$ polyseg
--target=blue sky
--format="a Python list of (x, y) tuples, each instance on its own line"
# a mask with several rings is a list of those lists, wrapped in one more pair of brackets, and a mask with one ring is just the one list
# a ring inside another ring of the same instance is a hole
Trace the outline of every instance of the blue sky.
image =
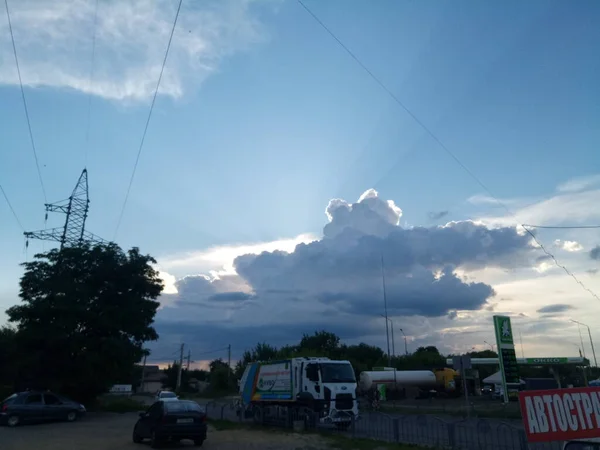
[[(486, 194), (392, 98), (378, 86), (296, 1), (206, 2), (202, 9), (185, 0), (166, 71), (117, 241), (124, 247), (135, 245), (161, 259), (209, 248), (291, 239), (304, 233), (320, 237), (327, 219), (323, 213), (330, 199), (341, 198), (354, 203), (368, 188), (375, 188), (383, 199), (393, 199), (403, 212), (399, 225), (440, 225), (450, 220), (498, 218), (506, 213), (485, 201), (469, 201), (473, 196)], [(399, 99), (497, 196), (514, 210), (555, 197), (562, 182), (599, 173), (600, 116), (599, 3), (592, 1), (452, 2), (304, 0), (306, 4)], [(9, 2), (35, 141), (49, 202), (68, 197), (87, 159), (92, 204), (87, 229), (107, 239), (113, 236), (146, 119), (153, 88), (177, 1), (136, 1), (119, 3), (99, 1), (94, 80), (89, 84), (94, 1), (77, 0), (70, 8), (32, 0)], [(3, 137), (0, 180), (26, 230), (44, 228), (43, 198), (31, 151), (6, 21), (0, 22), (0, 119)], [(0, 207), (0, 307), (15, 302), (25, 240), (5, 204)], [(554, 210), (554, 215), (533, 215), (557, 223), (574, 216), (580, 221), (594, 219), (588, 215), (566, 215)], [(89, 141), (86, 137), (89, 92), (92, 91)], [(31, 242), (28, 254), (42, 250), (42, 243)], [(442, 220), (432, 220), (429, 213), (448, 211)], [(568, 235), (543, 234), (549, 243)], [(590, 249), (598, 235), (585, 234)], [(49, 226), (59, 226), (61, 217), (50, 217)], [(186, 273), (201, 273), (206, 269), (191, 266)]]

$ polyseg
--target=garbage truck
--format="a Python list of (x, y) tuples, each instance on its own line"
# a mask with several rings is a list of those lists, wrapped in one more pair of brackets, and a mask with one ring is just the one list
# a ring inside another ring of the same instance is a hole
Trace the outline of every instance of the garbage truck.
[(255, 420), (260, 421), (270, 406), (284, 407), (291, 417), (310, 417), (312, 422), (318, 419), (320, 423), (333, 424), (340, 428), (346, 428), (354, 418), (358, 418), (358, 403), (356, 395), (357, 385), (354, 370), (349, 361), (333, 360), (323, 357), (299, 357), (279, 361), (255, 362), (248, 364), (240, 381), (240, 395), (247, 411), (251, 410)]

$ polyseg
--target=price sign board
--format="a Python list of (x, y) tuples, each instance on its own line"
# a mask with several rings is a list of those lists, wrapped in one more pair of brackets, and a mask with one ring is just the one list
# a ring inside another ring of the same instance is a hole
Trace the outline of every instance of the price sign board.
[(519, 385), (520, 381), (517, 360), (515, 352), (511, 322), (508, 316), (497, 316), (493, 316), (496, 339), (499, 357), (500, 369), (502, 380), (504, 400), (505, 403), (509, 401), (509, 394), (508, 387)]

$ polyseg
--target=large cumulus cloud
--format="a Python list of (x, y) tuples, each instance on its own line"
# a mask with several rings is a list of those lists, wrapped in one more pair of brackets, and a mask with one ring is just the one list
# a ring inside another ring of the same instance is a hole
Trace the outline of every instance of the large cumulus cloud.
[(379, 312), (382, 302), (382, 260), (387, 283), (388, 306), (399, 314), (410, 315), (439, 316), (455, 309), (479, 309), (494, 293), (492, 287), (482, 283), (468, 282), (457, 276), (456, 269), (471, 270), (489, 267), (514, 267), (530, 264), (531, 240), (513, 228), (500, 228), (492, 229), (471, 221), (451, 222), (443, 226), (403, 228), (399, 226), (402, 211), (391, 201), (383, 201), (374, 190), (369, 190), (353, 205), (337, 198), (331, 201), (325, 211), (330, 222), (325, 226), (323, 239), (307, 244), (298, 245), (294, 252), (265, 252), (259, 255), (244, 255), (235, 259), (234, 265), (237, 273), (251, 285), (257, 296), (289, 290), (302, 293), (304, 297), (335, 305), (345, 311), (360, 313)]
[(442, 321), (457, 317), (457, 311), (480, 310), (495, 293), (491, 285), (471, 280), (471, 271), (491, 267), (507, 268), (530, 267), (535, 263), (532, 246), (527, 235), (519, 234), (515, 228), (490, 228), (472, 221), (451, 222), (443, 226), (404, 228), (400, 226), (403, 211), (391, 201), (382, 200), (375, 190), (367, 190), (355, 204), (339, 199), (331, 200), (326, 210), (328, 220), (321, 239), (297, 245), (293, 251), (270, 251), (239, 256), (232, 262), (235, 272), (218, 278), (201, 275), (184, 277), (175, 284), (177, 291), (161, 310), (157, 320), (157, 328), (162, 335), (160, 345), (171, 348), (176, 341), (211, 342), (233, 340), (247, 346), (266, 339), (274, 339), (286, 343), (295, 342), (304, 333), (311, 333), (317, 329), (338, 330), (345, 337), (381, 343), (383, 303), (382, 260), (384, 271), (388, 311), (396, 323), (408, 330), (416, 319)]

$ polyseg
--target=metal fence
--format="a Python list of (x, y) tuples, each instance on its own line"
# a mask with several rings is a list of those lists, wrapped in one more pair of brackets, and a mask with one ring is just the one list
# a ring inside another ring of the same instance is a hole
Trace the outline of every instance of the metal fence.
[(433, 415), (412, 415), (388, 414), (380, 412), (361, 412), (358, 418), (349, 417), (349, 421), (344, 424), (321, 423), (315, 412), (275, 406), (262, 409), (248, 410), (237, 402), (223, 404), (214, 401), (204, 404), (209, 419), (231, 421), (271, 427), (280, 427), (299, 430), (306, 430), (340, 434), (350, 438), (363, 438), (394, 443), (412, 444), (439, 449), (458, 450), (562, 450), (562, 442), (528, 444), (523, 428), (495, 419), (461, 419), (453, 421), (446, 417), (442, 419)]

